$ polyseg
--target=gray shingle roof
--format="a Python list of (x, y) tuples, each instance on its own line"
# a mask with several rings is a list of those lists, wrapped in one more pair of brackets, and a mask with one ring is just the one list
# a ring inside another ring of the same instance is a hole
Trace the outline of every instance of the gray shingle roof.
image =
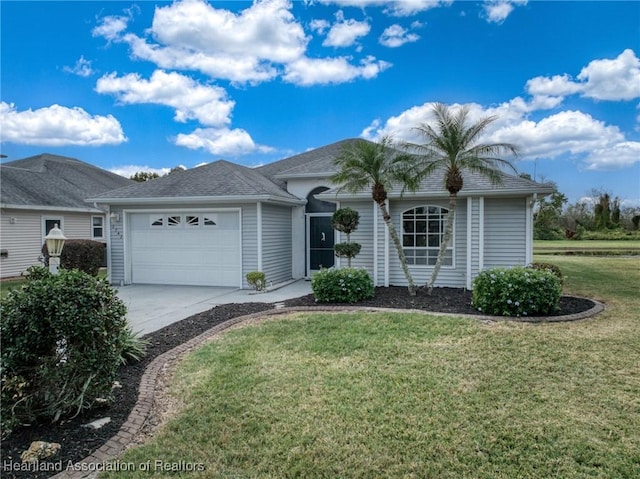
[(0, 179), (1, 183), (0, 200), (3, 206), (38, 207), (51, 207), (91, 209), (91, 205), (84, 200), (89, 196), (94, 195), (130, 184), (131, 180), (73, 158), (47, 154), (43, 154), (32, 157), (0, 164)]
[(98, 201), (133, 199), (192, 198), (246, 197), (247, 199), (261, 197), (269, 197), (286, 200), (299, 200), (275, 184), (256, 170), (222, 160), (208, 164), (195, 168), (173, 173), (163, 177), (142, 183), (138, 183), (99, 195), (92, 198)]
[(284, 159), (256, 168), (260, 173), (268, 177), (273, 181), (280, 185), (284, 185), (282, 178), (301, 176), (318, 176), (324, 174), (328, 175), (335, 172), (334, 159), (342, 153), (342, 149), (357, 141), (368, 141), (360, 139), (347, 139), (329, 145), (312, 150)]

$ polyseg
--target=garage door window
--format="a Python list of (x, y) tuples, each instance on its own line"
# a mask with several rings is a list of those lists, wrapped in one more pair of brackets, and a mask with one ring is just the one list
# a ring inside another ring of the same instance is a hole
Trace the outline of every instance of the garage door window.
[(210, 227), (216, 226), (215, 215), (207, 214), (209, 215), (194, 215), (188, 214), (184, 215), (150, 216), (150, 223), (152, 228), (161, 228), (165, 227), (174, 228), (178, 228), (182, 227), (187, 228)]

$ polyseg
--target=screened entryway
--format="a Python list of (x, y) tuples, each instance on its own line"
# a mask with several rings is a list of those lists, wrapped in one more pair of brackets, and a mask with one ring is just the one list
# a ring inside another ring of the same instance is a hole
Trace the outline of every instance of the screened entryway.
[(306, 250), (307, 266), (307, 276), (311, 276), (316, 272), (323, 268), (331, 268), (335, 263), (334, 245), (335, 247), (335, 233), (331, 224), (331, 218), (336, 209), (335, 204), (316, 199), (314, 196), (330, 189), (325, 187), (318, 187), (311, 191), (307, 197), (307, 204), (305, 209), (306, 221), (306, 230), (307, 246)]

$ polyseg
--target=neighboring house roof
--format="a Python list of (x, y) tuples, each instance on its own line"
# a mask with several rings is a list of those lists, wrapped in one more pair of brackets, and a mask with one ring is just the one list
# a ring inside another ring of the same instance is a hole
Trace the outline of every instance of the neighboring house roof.
[(76, 159), (50, 154), (42, 154), (36, 156), (0, 164), (0, 179), (1, 183), (0, 204), (3, 208), (85, 211), (100, 211), (84, 201), (87, 196), (94, 195), (130, 184), (131, 180)]
[(184, 202), (239, 201), (267, 201), (299, 204), (304, 202), (275, 184), (256, 170), (222, 160), (195, 168), (173, 173), (166, 176), (142, 183), (139, 183), (92, 197), (91, 201), (113, 204), (135, 203), (174, 203), (178, 201)]

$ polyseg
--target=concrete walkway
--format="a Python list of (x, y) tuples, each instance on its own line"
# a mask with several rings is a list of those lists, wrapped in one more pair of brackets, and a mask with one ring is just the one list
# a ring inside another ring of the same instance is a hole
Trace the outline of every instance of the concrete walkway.
[(175, 322), (222, 304), (255, 302), (274, 303), (306, 295), (311, 293), (310, 281), (298, 280), (293, 282), (275, 286), (266, 292), (257, 293), (252, 290), (216, 287), (149, 285), (130, 285), (117, 288), (117, 294), (127, 307), (127, 317), (135, 332), (145, 334), (155, 331)]

